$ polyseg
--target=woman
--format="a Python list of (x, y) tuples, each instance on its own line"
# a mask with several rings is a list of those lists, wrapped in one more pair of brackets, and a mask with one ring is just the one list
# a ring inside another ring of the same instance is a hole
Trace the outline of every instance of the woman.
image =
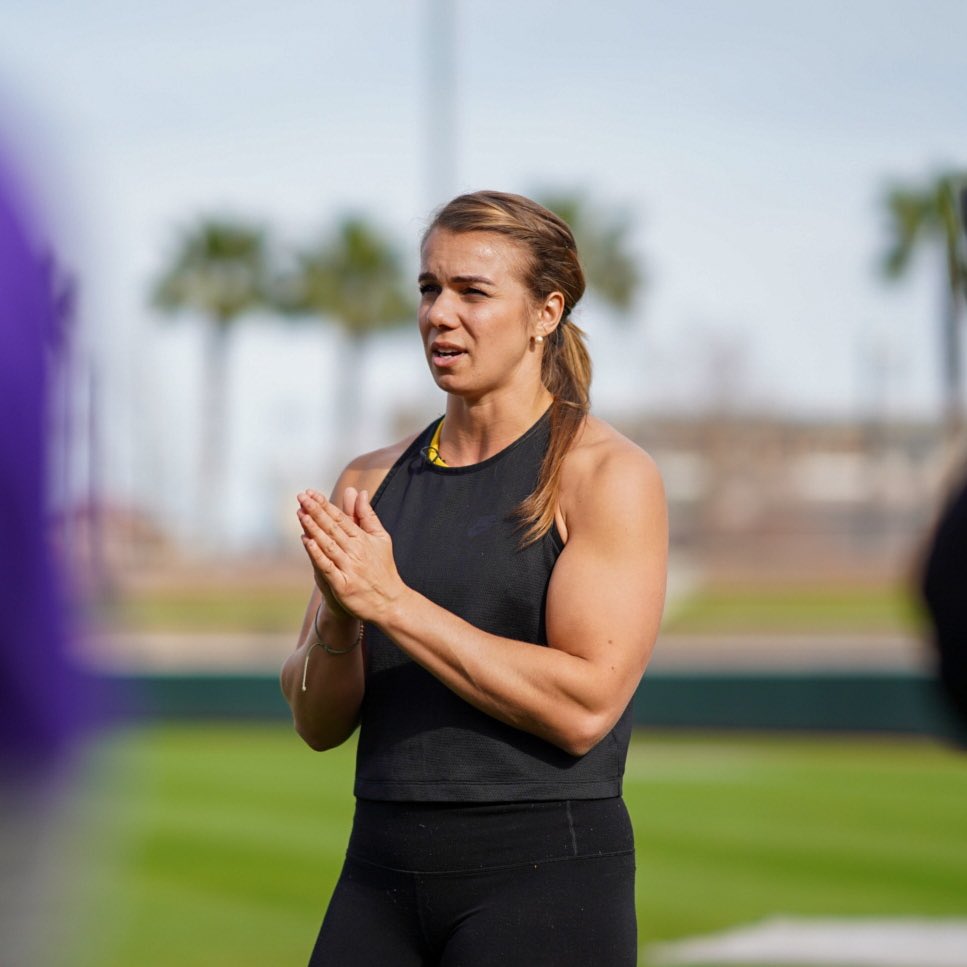
[(417, 435), (353, 461), (337, 481), (332, 502), (312, 490), (299, 495), (299, 519), (317, 585), (306, 612), (299, 647), (283, 666), (282, 683), (300, 736), (319, 751), (341, 744), (360, 726), (355, 790), (357, 806), (346, 862), (312, 955), (311, 967), (366, 965), (634, 965), (636, 958), (633, 837), (619, 792), (631, 727), (630, 703), (652, 650), (662, 611), (667, 545), (665, 504), (659, 476), (649, 456), (589, 412), (590, 363), (581, 332), (569, 318), (585, 286), (572, 234), (563, 220), (526, 198), (494, 191), (460, 196), (439, 211), (423, 238), (418, 326), (433, 379), (447, 394), (445, 417)]

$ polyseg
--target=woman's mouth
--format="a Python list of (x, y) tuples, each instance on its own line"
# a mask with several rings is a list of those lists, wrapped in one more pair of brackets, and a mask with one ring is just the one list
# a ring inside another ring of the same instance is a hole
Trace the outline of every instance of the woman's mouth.
[(435, 366), (443, 367), (447, 367), (453, 364), (456, 359), (466, 354), (464, 350), (452, 347), (431, 347), (431, 360)]

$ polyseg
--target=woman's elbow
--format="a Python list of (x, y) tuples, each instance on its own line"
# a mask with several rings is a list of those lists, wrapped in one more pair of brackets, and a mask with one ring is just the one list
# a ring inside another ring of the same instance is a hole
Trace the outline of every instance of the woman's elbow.
[(575, 758), (583, 757), (594, 748), (606, 737), (613, 727), (613, 722), (610, 717), (587, 711), (574, 716), (561, 728), (553, 740), (556, 745)]
[(324, 752), (342, 745), (350, 736), (353, 730), (343, 733), (335, 733), (329, 730), (325, 731), (313, 728), (296, 720), (294, 723), (296, 732), (306, 745), (315, 752)]
[(312, 750), (316, 752), (323, 752), (336, 747), (340, 743), (335, 741), (329, 736), (324, 736), (309, 729), (301, 727), (296, 723), (295, 731), (307, 746)]

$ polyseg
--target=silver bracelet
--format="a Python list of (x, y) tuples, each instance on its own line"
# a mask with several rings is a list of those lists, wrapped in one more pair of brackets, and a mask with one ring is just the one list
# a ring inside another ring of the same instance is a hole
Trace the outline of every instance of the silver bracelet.
[(321, 602), (315, 614), (313, 622), (313, 630), (315, 631), (317, 640), (316, 644), (323, 648), (328, 654), (337, 656), (347, 654), (360, 645), (363, 637), (363, 623), (360, 621), (360, 630), (354, 642), (347, 648), (342, 650), (333, 648), (327, 643), (323, 641), (323, 636), (318, 629), (317, 620), (323, 604)]
[(327, 643), (323, 641), (323, 637), (319, 631), (317, 622), (319, 613), (324, 602), (320, 602), (313, 620), (313, 628), (317, 640), (312, 643), (307, 650), (304, 663), (301, 688), (302, 693), (307, 690), (307, 674), (309, 659), (312, 649), (318, 646), (331, 655), (336, 656), (345, 655), (351, 653), (363, 642), (365, 625), (361, 620), (357, 637), (347, 649), (334, 649)]

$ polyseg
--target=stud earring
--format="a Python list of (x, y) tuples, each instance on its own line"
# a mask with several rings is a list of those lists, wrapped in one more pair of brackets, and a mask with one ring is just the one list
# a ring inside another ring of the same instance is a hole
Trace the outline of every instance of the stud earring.
[(539, 344), (543, 343), (544, 339), (544, 335), (537, 335), (534, 337), (535, 343)]

